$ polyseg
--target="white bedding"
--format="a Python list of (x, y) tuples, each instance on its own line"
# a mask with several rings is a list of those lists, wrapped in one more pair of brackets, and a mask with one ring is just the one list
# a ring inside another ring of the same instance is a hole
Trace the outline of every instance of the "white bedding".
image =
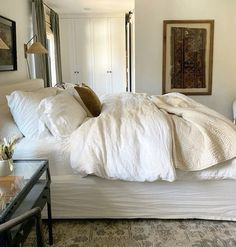
[[(86, 120), (69, 138), (63, 138), (59, 141), (52, 137), (31, 141), (27, 138), (23, 138), (17, 146), (14, 158), (48, 158), (50, 163), (52, 172), (55, 176), (73, 174), (69, 164), (73, 167), (73, 171), (83, 176), (94, 174), (103, 178), (133, 181), (149, 181), (162, 180), (173, 181), (179, 178), (185, 180), (189, 178), (204, 179), (214, 179), (235, 178), (234, 171), (236, 151), (236, 129), (232, 123), (219, 114), (181, 94), (173, 93), (161, 96), (149, 96), (142, 94), (123, 93), (118, 95), (111, 95), (104, 98), (102, 114), (98, 117)], [(182, 172), (177, 169), (193, 171), (195, 172)], [(217, 164), (217, 169), (211, 167)]]
[(113, 95), (104, 99), (102, 112), (99, 117), (90, 119), (74, 132), (71, 137), (71, 164), (74, 171), (84, 176), (92, 174), (109, 179), (118, 179), (132, 181), (154, 181), (160, 179), (170, 181), (174, 181), (176, 178), (175, 168), (179, 168), (192, 171), (202, 170), (217, 164), (231, 159), (236, 157), (236, 130), (234, 125), (228, 120), (219, 114), (181, 94), (174, 93), (162, 96), (155, 96), (149, 97), (144, 94), (128, 94)]
[[(24, 138), (18, 144), (13, 158), (24, 159), (46, 158), (49, 159), (49, 164), (52, 176), (51, 193), (52, 199), (53, 217), (60, 218), (135, 218), (141, 218), (145, 217), (152, 218), (194, 218), (228, 220), (236, 220), (236, 209), (235, 182), (229, 179), (236, 179), (236, 159), (230, 160), (202, 171), (190, 172), (184, 172), (176, 169), (176, 173), (177, 181), (171, 183), (163, 181), (147, 182), (142, 183), (121, 181), (112, 181), (92, 176), (82, 178), (77, 175), (72, 175), (72, 170), (70, 166), (70, 147), (66, 141), (60, 141), (50, 138), (46, 140), (34, 141)], [(0, 104), (6, 104), (5, 95), (17, 89), (33, 91), (42, 87), (43, 81), (30, 81), (25, 83), (17, 83), (12, 85), (8, 85), (0, 90)], [(219, 181), (196, 181), (205, 179), (228, 179)]]
[(103, 102), (102, 114), (96, 118), (92, 118), (85, 123), (72, 134), (71, 139), (71, 164), (73, 169), (77, 172), (82, 175), (94, 174), (100, 177), (111, 179), (120, 179), (130, 181), (154, 181), (159, 179), (171, 181), (175, 180), (175, 170), (172, 158), (172, 149), (171, 130), (164, 115), (142, 94), (124, 94), (112, 97)]

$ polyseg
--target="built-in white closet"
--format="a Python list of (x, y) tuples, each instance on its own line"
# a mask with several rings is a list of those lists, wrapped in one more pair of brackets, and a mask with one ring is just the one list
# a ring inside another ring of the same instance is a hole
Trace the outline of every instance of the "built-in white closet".
[(63, 82), (78, 83), (84, 82), (89, 84), (95, 91), (98, 95), (109, 93), (126, 92), (126, 64), (125, 41), (125, 16), (117, 16), (111, 17), (97, 16), (93, 17), (89, 16), (60, 16), (60, 23), (61, 50), (62, 62), (62, 70)]

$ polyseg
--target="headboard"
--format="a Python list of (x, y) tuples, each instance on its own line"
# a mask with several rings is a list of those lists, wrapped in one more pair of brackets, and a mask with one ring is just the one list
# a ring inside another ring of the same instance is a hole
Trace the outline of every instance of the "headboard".
[(44, 87), (44, 83), (43, 79), (35, 79), (33, 80), (28, 80), (20, 82), (7, 84), (0, 84), (0, 106), (5, 104), (7, 103), (6, 99), (6, 95), (8, 95), (17, 90), (28, 91), (34, 91)]

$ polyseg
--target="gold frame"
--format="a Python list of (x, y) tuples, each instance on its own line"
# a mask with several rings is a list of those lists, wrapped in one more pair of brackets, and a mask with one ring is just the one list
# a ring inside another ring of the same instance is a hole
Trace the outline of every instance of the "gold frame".
[[(189, 95), (212, 95), (212, 80), (213, 58), (213, 50), (214, 28), (214, 20), (165, 20), (163, 23), (163, 59), (162, 82), (162, 92), (163, 94), (171, 92), (178, 92), (183, 93)], [(192, 88), (171, 88), (171, 66), (170, 62), (171, 58), (171, 48), (170, 50), (171, 43), (171, 39), (170, 28), (172, 27), (176, 27), (197, 28), (202, 28), (206, 29), (206, 48), (205, 61), (206, 59), (205, 67), (206, 87), (198, 88), (190, 87)]]

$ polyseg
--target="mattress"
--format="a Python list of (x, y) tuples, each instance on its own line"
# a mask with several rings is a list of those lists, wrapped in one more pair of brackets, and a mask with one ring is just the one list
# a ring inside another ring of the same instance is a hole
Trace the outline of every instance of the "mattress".
[(189, 172), (177, 171), (178, 176), (178, 180), (173, 182), (160, 181), (152, 182), (137, 182), (115, 181), (103, 179), (91, 175), (84, 178), (74, 174), (69, 164), (70, 150), (68, 143), (59, 141), (53, 138), (46, 140), (34, 141), (23, 138), (17, 146), (15, 151), (14, 158), (22, 159), (27, 158), (45, 158), (49, 159), (49, 164), (52, 177), (51, 191), (52, 209), (53, 218), (160, 218), (170, 219), (187, 218), (195, 218), (221, 220), (236, 220), (236, 181), (228, 178), (230, 177), (235, 178), (236, 170), (236, 163), (235, 159), (200, 172)]
[[(33, 159), (37, 158), (42, 159), (48, 159), (51, 175), (53, 176), (74, 175), (72, 168), (70, 166), (70, 148), (69, 141), (65, 139), (64, 141), (56, 139), (52, 137), (52, 138), (43, 139), (39, 140), (32, 140), (24, 138), (17, 144), (16, 149), (14, 155), (14, 159)], [(200, 180), (205, 180), (236, 179), (236, 159), (233, 159), (201, 171), (187, 172), (176, 169), (177, 175), (177, 180), (185, 181)]]

